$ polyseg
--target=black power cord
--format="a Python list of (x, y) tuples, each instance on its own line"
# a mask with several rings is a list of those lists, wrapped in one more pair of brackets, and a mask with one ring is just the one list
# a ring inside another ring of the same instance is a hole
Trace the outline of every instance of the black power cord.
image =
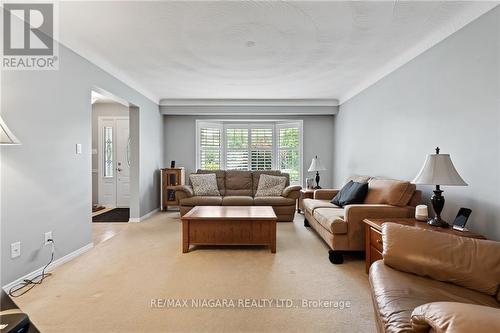
[[(40, 274), (31, 279), (25, 279), (18, 284), (10, 288), (8, 294), (12, 297), (19, 297), (25, 294), (35, 287), (36, 285), (40, 285), (46, 277), (47, 277), (53, 274), (49, 273), (45, 273), (45, 271), (49, 265), (53, 262), (54, 256), (54, 246), (55, 242), (51, 239), (48, 239), (47, 242), (50, 242), (52, 246), (51, 254), (51, 258), (49, 262), (45, 265)], [(19, 291), (25, 288), (25, 290), (17, 294), (18, 290)]]

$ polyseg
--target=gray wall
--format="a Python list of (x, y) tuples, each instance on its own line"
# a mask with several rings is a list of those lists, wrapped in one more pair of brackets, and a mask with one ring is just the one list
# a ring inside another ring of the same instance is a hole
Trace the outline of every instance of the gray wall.
[[(314, 155), (318, 155), (328, 170), (321, 173), (321, 186), (328, 187), (332, 185), (331, 171), (333, 166), (333, 153), (331, 147), (331, 143), (333, 140), (333, 116), (258, 116), (258, 119), (303, 119), (303, 150), (304, 154), (303, 161), (303, 179), (314, 176), (314, 174), (306, 172)], [(188, 175), (196, 169), (196, 126), (195, 121), (198, 119), (250, 119), (256, 117), (246, 116), (235, 117), (212, 116), (164, 116), (164, 139), (165, 155), (164, 165), (170, 165), (170, 160), (176, 160), (177, 166), (184, 166)], [(264, 106), (261, 111), (265, 112)]]
[[(129, 117), (129, 108), (121, 104), (112, 102), (110, 103), (94, 103), (92, 106), (92, 149), (98, 150), (98, 117)], [(98, 175), (97, 171), (98, 167), (98, 154), (92, 154), (92, 204), (98, 204)]]
[[(159, 206), (159, 191), (158, 170), (163, 159), (162, 134), (162, 121), (158, 105), (70, 50), (60, 45), (59, 51), (60, 67), (58, 71), (3, 71), (1, 82), (1, 106), (3, 119), (22, 142), (22, 146), (1, 146), (1, 284), (4, 285), (43, 266), (50, 258), (50, 248), (43, 246), (44, 233), (51, 230), (56, 243), (56, 259), (68, 254), (92, 242), (91, 233), (91, 91), (93, 87), (99, 87), (137, 106), (139, 110), (136, 121), (139, 127), (139, 137), (132, 137), (135, 144), (139, 143), (138, 155), (139, 163), (137, 169), (130, 172), (137, 173), (137, 184), (130, 184), (139, 193), (135, 199), (139, 202), (131, 213), (137, 215), (144, 215)], [(10, 243), (21, 241), (21, 257), (10, 259)], [(75, 143), (82, 143), (84, 153), (80, 155), (75, 154)]]
[[(334, 165), (334, 182), (338, 187), (349, 174), (356, 173), (412, 180), (418, 172), (424, 161), (426, 154), (433, 153), (435, 147), (440, 145), (443, 153), (449, 153), (458, 171), (469, 185), (468, 187), (444, 187), (446, 202), (444, 210), (444, 218), (452, 222), (460, 207), (470, 207), (473, 211), (468, 228), (500, 241), (500, 100), (500, 35), (500, 8), (497, 7), (377, 83), (341, 106), (339, 113), (335, 118), (334, 143), (335, 158)], [(427, 201), (430, 195), (431, 186), (420, 186), (425, 191)]]

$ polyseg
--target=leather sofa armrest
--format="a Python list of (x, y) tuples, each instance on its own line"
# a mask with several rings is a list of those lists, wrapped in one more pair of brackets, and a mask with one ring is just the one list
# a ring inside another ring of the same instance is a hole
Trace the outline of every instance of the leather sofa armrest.
[(434, 302), (419, 306), (412, 311), (411, 320), (412, 328), (416, 333), (433, 332), (500, 332), (500, 309), (486, 306), (454, 302)]
[(187, 185), (178, 185), (180, 186), (175, 186), (174, 188), (176, 200), (178, 201), (182, 199), (187, 198), (194, 196), (194, 193), (192, 187)]
[(285, 188), (282, 193), (282, 196), (287, 198), (294, 199), (298, 199), (300, 195), (300, 190), (303, 188), (299, 185), (293, 185)]
[[(382, 228), (383, 252), (384, 264), (399, 271), (413, 274), (439, 281), (450, 283), (495, 297), (499, 289), (500, 273), (500, 256), (491, 254), (500, 252), (500, 242), (465, 237), (392, 223), (383, 223)], [(460, 255), (457, 255), (457, 249), (460, 249)]]
[(319, 189), (314, 191), (313, 198), (319, 200), (332, 200), (340, 190), (338, 189)]
[(411, 217), (414, 211), (414, 207), (400, 207), (384, 204), (356, 204), (345, 206), (345, 218), (346, 222), (357, 221), (362, 222), (366, 218), (404, 218)]

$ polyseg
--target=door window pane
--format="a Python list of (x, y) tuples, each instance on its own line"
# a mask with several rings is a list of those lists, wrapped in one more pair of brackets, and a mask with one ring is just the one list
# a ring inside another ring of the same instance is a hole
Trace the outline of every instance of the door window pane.
[(113, 177), (114, 175), (113, 170), (114, 172), (113, 150), (113, 127), (104, 127), (104, 163), (104, 177)]

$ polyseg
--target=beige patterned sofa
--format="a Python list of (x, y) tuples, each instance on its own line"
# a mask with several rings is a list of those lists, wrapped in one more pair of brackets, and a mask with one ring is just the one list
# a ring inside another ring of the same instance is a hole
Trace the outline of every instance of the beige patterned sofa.
[(352, 176), (346, 181), (368, 182), (368, 193), (363, 204), (348, 205), (342, 208), (330, 203), (333, 198), (339, 191), (338, 189), (323, 189), (314, 191), (314, 199), (304, 199), (303, 203), (305, 219), (304, 223), (305, 227), (312, 227), (331, 249), (329, 253), (329, 258), (332, 263), (339, 264), (343, 262), (343, 253), (347, 251), (364, 251), (365, 245), (363, 219), (368, 218), (399, 218), (414, 217), (415, 207), (421, 202), (421, 192), (416, 190), (415, 185), (407, 181), (376, 178), (365, 176)]
[[(301, 186), (289, 186), (289, 175), (280, 171), (242, 171), (232, 170), (228, 171), (220, 170), (211, 171), (207, 170), (197, 170), (197, 174), (215, 173), (220, 196), (195, 196), (191, 185), (179, 186), (175, 188), (175, 196), (179, 203), (181, 216), (185, 214), (195, 206), (247, 206), (251, 205), (264, 206), (272, 206), (278, 218), (278, 221), (293, 221), (296, 208), (296, 201), (300, 194)], [(280, 196), (268, 197), (254, 197), (258, 187), (259, 179), (261, 174), (277, 176), (283, 176), (287, 178), (286, 187)]]

